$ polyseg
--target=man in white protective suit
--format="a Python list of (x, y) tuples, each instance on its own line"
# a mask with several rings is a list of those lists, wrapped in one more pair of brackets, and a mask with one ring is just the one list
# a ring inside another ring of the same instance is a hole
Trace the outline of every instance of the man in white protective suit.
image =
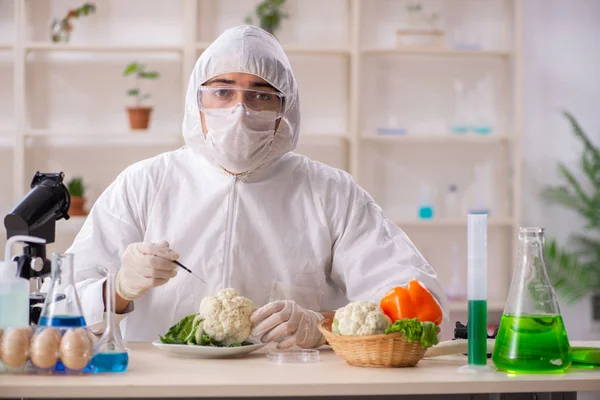
[[(230, 287), (254, 301), (258, 308), (253, 315), (253, 335), (264, 341), (279, 341), (279, 347), (315, 348), (326, 342), (317, 328), (319, 321), (350, 301), (371, 300), (376, 302), (391, 288), (416, 279), (428, 288), (446, 311), (448, 304), (433, 269), (405, 235), (349, 174), (293, 153), (299, 138), (300, 109), (298, 87), (288, 59), (275, 37), (256, 27), (242, 26), (227, 30), (209, 46), (196, 63), (188, 84), (183, 125), (184, 147), (137, 163), (125, 169), (98, 199), (68, 252), (74, 254), (76, 284), (88, 326), (101, 331), (104, 319), (105, 267), (118, 264), (116, 279), (116, 306), (124, 339), (131, 341), (155, 341), (183, 316), (197, 312), (201, 298)], [(177, 259), (208, 283), (204, 284), (175, 265)]]

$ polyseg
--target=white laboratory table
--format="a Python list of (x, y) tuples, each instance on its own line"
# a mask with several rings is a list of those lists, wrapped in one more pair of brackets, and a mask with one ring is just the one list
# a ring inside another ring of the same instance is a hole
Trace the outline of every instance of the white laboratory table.
[[(600, 370), (574, 369), (565, 374), (512, 376), (494, 371), (481, 374), (466, 374), (459, 371), (459, 367), (466, 364), (466, 358), (462, 356), (450, 356), (423, 360), (414, 368), (387, 369), (351, 367), (328, 348), (321, 350), (321, 362), (313, 364), (291, 364), (279, 365), (268, 362), (263, 351), (256, 352), (244, 358), (227, 360), (212, 360), (177, 358), (155, 348), (149, 343), (130, 343), (130, 363), (127, 373), (84, 376), (46, 376), (0, 375), (0, 398), (197, 398), (290, 397), (365, 396), (370, 398), (390, 395), (416, 399), (418, 395), (435, 395), (437, 399), (442, 394), (525, 393), (564, 393), (564, 397), (556, 396), (547, 398), (575, 399), (573, 392), (600, 392)], [(578, 342), (573, 345), (600, 346), (600, 342)]]

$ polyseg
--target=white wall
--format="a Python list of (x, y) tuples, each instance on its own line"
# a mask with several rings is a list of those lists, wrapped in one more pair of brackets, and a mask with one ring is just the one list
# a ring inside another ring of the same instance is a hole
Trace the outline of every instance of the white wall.
[[(579, 171), (579, 159), (582, 147), (571, 133), (569, 124), (561, 114), (562, 109), (570, 111), (579, 121), (588, 134), (596, 143), (600, 143), (600, 81), (598, 72), (600, 64), (600, 0), (524, 0), (524, 29), (524, 106), (523, 179), (522, 224), (545, 226), (548, 235), (564, 241), (570, 233), (582, 230), (582, 220), (574, 214), (558, 207), (544, 204), (540, 197), (540, 192), (544, 186), (561, 182), (556, 168), (558, 161), (562, 162), (574, 171)], [(564, 320), (571, 340), (600, 339), (600, 325), (591, 322), (591, 309), (589, 301), (584, 301), (580, 304), (571, 307), (561, 304)]]

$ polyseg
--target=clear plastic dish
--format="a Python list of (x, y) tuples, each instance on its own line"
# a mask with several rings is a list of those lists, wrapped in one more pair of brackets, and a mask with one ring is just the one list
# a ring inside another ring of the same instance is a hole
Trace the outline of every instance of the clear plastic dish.
[(267, 352), (267, 358), (269, 362), (281, 364), (294, 363), (313, 363), (320, 362), (320, 355), (318, 350), (306, 349), (296, 349), (292, 350), (271, 350)]

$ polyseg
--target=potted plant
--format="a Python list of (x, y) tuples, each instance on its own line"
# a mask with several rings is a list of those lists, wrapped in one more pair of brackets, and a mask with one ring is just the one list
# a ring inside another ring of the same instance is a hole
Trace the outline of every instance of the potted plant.
[(140, 130), (148, 129), (152, 108), (148, 106), (143, 106), (143, 102), (152, 96), (148, 93), (142, 93), (140, 85), (142, 79), (155, 79), (159, 77), (159, 73), (154, 71), (146, 71), (146, 66), (137, 62), (133, 62), (124, 69), (123, 76), (129, 76), (134, 75), (135, 79), (134, 88), (128, 90), (126, 95), (133, 97), (135, 100), (135, 106), (127, 108), (129, 119), (131, 129)]
[(579, 180), (564, 164), (559, 164), (559, 170), (564, 181), (562, 185), (545, 188), (542, 195), (549, 203), (561, 205), (579, 214), (585, 221), (585, 233), (571, 235), (569, 239), (571, 247), (567, 248), (559, 245), (555, 239), (549, 240), (545, 255), (550, 277), (556, 290), (561, 294), (567, 303), (575, 303), (591, 293), (595, 319), (599, 319), (600, 307), (598, 303), (600, 299), (600, 149), (593, 144), (574, 117), (569, 112), (563, 113), (570, 122), (574, 135), (584, 144), (584, 149), (581, 155), (581, 167), (583, 179)]
[[(256, 6), (255, 14), (259, 21), (259, 27), (274, 35), (279, 28), (283, 18), (288, 18), (289, 16), (281, 10), (286, 0), (264, 0)], [(254, 24), (254, 19), (252, 16), (248, 16), (244, 21), (248, 24)]]
[(86, 16), (95, 12), (96, 11), (96, 7), (94, 3), (85, 3), (81, 6), (74, 9), (70, 9), (65, 17), (60, 19), (54, 19), (51, 28), (51, 38), (53, 42), (68, 42), (70, 38), (70, 34), (73, 28), (71, 21), (73, 19), (82, 16)]
[(86, 200), (84, 196), (85, 192), (85, 187), (83, 181), (81, 177), (75, 177), (68, 182), (67, 187), (71, 197), (70, 203), (70, 207), (68, 213), (72, 216), (84, 216), (87, 214), (84, 208)]

